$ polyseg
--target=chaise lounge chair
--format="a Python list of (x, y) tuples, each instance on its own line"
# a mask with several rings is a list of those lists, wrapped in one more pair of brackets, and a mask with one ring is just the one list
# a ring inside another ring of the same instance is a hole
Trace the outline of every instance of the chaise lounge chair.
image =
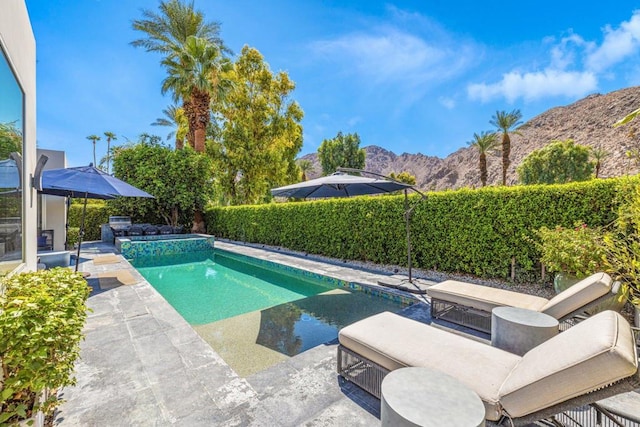
[(542, 312), (555, 318), (560, 322), (570, 319), (603, 302), (615, 297), (618, 293), (620, 283), (612, 281), (611, 277), (605, 273), (596, 273), (582, 280), (549, 300), (536, 296), (464, 282), (448, 280), (430, 287), (427, 292), (431, 299), (431, 315), (433, 319), (441, 319), (475, 329), (487, 333), (491, 333), (491, 312), (493, 308), (501, 306), (512, 306)]
[(454, 377), (476, 393), (484, 403), (486, 420), (497, 422), (509, 420), (515, 425), (532, 422), (618, 394), (640, 388), (640, 377), (638, 373), (638, 356), (632, 328), (620, 314), (612, 311), (605, 311), (591, 317), (519, 356), (478, 341), (388, 312), (380, 313), (343, 328), (339, 333), (338, 360), (338, 372), (343, 378), (356, 384), (379, 398), (382, 380), (389, 371), (404, 367), (425, 367), (438, 370)]

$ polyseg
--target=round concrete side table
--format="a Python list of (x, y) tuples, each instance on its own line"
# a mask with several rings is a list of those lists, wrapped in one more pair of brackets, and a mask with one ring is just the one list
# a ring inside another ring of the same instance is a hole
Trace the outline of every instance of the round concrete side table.
[(485, 425), (485, 408), (479, 396), (455, 378), (434, 369), (415, 367), (396, 369), (384, 378), (381, 388), (381, 425), (390, 427), (421, 426), (425, 427), (458, 426), (471, 426), (476, 427)]
[(558, 320), (550, 316), (540, 312), (514, 307), (497, 307), (492, 310), (491, 339), (491, 343), (493, 346), (522, 356), (531, 349), (558, 334), (559, 330), (559, 324)]

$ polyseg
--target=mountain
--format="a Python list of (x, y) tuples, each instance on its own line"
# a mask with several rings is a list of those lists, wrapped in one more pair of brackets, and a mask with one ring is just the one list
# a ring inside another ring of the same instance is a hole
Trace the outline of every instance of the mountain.
[[(529, 153), (546, 145), (553, 140), (573, 139), (577, 144), (605, 149), (610, 155), (602, 162), (600, 177), (611, 177), (640, 172), (637, 164), (626, 156), (626, 151), (633, 147), (640, 148), (640, 119), (618, 128), (612, 127), (615, 122), (640, 106), (640, 86), (623, 89), (605, 94), (592, 94), (572, 104), (553, 108), (533, 118), (519, 127), (516, 134), (510, 134), (512, 143), (511, 162), (507, 177), (508, 184), (515, 184), (517, 180), (516, 168)], [(461, 148), (445, 158), (405, 153), (399, 155), (378, 146), (364, 146), (366, 153), (365, 170), (386, 175), (406, 171), (416, 176), (417, 187), (424, 190), (440, 190), (480, 186), (478, 162), (479, 158), (478, 152), (461, 141)], [(500, 184), (502, 167), (500, 153), (488, 156), (488, 185)], [(311, 161), (313, 167), (308, 176), (314, 178), (321, 175), (321, 169), (316, 152), (300, 158)], [(630, 130), (639, 135), (635, 140), (630, 137)], [(490, 117), (494, 112), (487, 112), (487, 128)]]

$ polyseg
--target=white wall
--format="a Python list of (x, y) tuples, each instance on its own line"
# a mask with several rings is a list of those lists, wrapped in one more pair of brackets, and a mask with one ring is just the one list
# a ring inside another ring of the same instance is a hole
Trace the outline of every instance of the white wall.
[[(42, 195), (41, 198), (41, 228), (44, 230), (50, 229), (54, 231), (54, 250), (64, 250), (65, 237), (66, 231), (66, 198), (57, 196), (47, 195)], [(66, 168), (66, 156), (64, 151), (43, 149), (37, 148), (38, 159), (41, 154), (49, 157), (44, 170)]]
[(36, 154), (36, 45), (27, 10), (25, 0), (0, 0), (0, 44), (7, 56), (10, 64), (25, 95), (24, 102), (24, 133), (23, 158), (24, 162), (23, 179), (23, 237), (24, 263), (18, 269), (36, 270), (37, 234), (37, 192), (30, 187), (30, 176), (34, 171), (37, 159)]

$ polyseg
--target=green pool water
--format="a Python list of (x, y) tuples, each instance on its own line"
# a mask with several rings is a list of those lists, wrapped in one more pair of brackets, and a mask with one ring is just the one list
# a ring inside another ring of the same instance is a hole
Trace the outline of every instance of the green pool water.
[(404, 307), (399, 302), (328, 284), (319, 279), (303, 276), (298, 272), (259, 266), (246, 262), (243, 257), (233, 256), (223, 251), (214, 251), (133, 259), (132, 264), (145, 278), (225, 360), (239, 375), (246, 376), (316, 346), (336, 339), (339, 329), (358, 320), (383, 311), (397, 312)]
[(132, 264), (159, 293), (192, 325), (202, 325), (245, 313), (270, 307), (321, 293), (332, 289), (320, 283), (262, 268), (213, 252), (195, 252), (185, 254), (133, 259)]

